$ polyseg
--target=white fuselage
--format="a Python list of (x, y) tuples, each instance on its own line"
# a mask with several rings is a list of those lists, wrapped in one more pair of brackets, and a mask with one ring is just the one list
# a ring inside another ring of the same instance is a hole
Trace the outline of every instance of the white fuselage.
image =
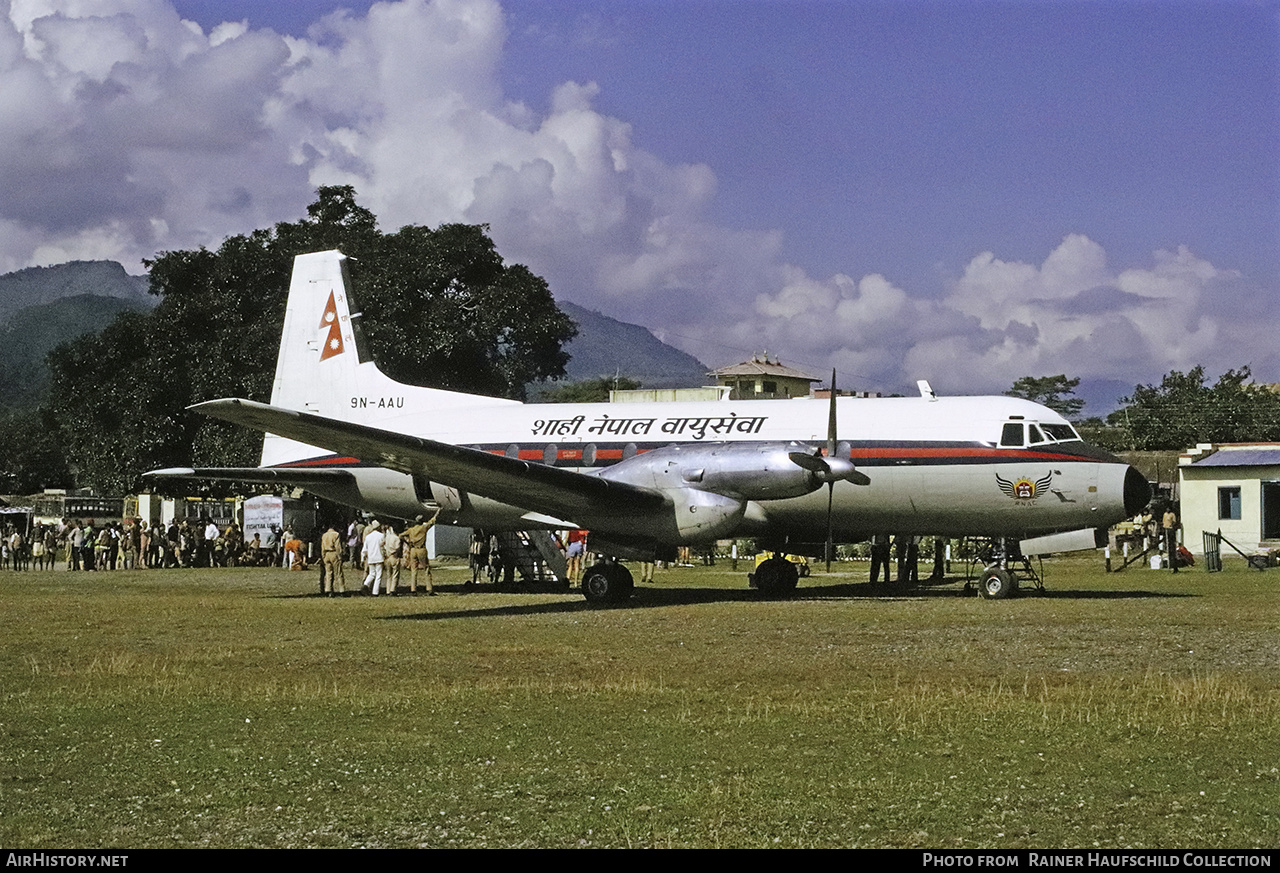
[[(838, 539), (852, 539), (878, 532), (953, 535), (1026, 535), (1109, 525), (1125, 517), (1126, 465), (1075, 440), (1043, 442), (1028, 446), (1000, 446), (1003, 429), (1009, 423), (1067, 425), (1057, 413), (1028, 401), (1004, 397), (838, 399), (838, 457), (850, 457), (871, 484), (835, 483), (833, 525)], [(828, 401), (812, 399), (615, 404), (501, 404), (417, 409), (412, 389), (400, 395), (330, 398), (356, 423), (373, 417), (380, 428), (607, 477), (621, 473), (625, 481), (658, 487), (697, 487), (687, 477), (723, 444), (784, 446), (794, 442), (810, 452), (826, 443)], [(308, 465), (351, 466), (360, 485), (359, 503), (377, 511), (412, 517), (427, 499), (443, 506), (441, 521), (490, 528), (532, 525), (524, 510), (435, 485), (427, 493), (408, 476), (285, 442), (277, 448)], [(801, 496), (752, 501), (735, 531), (715, 535), (759, 535), (771, 527), (785, 528), (791, 537), (825, 536), (827, 491), (824, 486)], [(674, 456), (666, 482), (652, 469), (627, 477), (626, 467), (659, 448)]]

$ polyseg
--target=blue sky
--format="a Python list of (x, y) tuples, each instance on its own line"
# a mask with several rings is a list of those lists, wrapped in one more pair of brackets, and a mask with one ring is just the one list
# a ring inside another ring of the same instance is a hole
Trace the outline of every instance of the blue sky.
[[(89, 210), (70, 196), (33, 197), (34, 181), (0, 207), (0, 267), (11, 269), (60, 257), (112, 256), (131, 266), (158, 249), (194, 246), (299, 214), (317, 183), (351, 182), (386, 224), (486, 221), (504, 254), (545, 274), (557, 295), (648, 327), (714, 367), (765, 349), (819, 372), (836, 365), (844, 385), (902, 391), (922, 377), (951, 392), (1001, 391), (1020, 375), (1078, 374), (1104, 394), (1202, 363), (1214, 372), (1248, 363), (1264, 381), (1280, 381), (1280, 354), (1273, 350), (1280, 279), (1280, 17), (1275, 2), (561, 2), (538, 0), (367, 3), (102, 0), (116, 15), (79, 19), (71, 0), (11, 0), (9, 19), (24, 56), (0, 53), (7, 79), (34, 68), (61, 85), (56, 130), (13, 97), (0, 105), (31, 142), (87, 130), (118, 142), (77, 155), (80, 180), (104, 179)], [(57, 167), (0, 145), (0, 168), (36, 181)], [(167, 112), (165, 133), (151, 130), (169, 88), (174, 105), (202, 107), (203, 121)], [(68, 52), (110, 20), (116, 38), (94, 40), (95, 63)], [(103, 101), (127, 108), (138, 121), (126, 129), (104, 120)]]
[[(957, 264), (998, 240), (1002, 255), (1035, 259), (1072, 232), (1087, 232), (1125, 260), (1138, 260), (1158, 248), (1185, 243), (1204, 255), (1274, 274), (1280, 261), (1277, 100), (1276, 8), (1259, 3), (768, 3), (656, 2), (617, 5), (601, 14), (583, 13), (581, 4), (515, 3), (506, 78), (511, 92), (537, 104), (558, 80), (599, 81), (599, 108), (637, 124), (636, 142), (672, 160), (709, 162), (721, 180), (714, 215), (726, 225), (785, 229), (789, 251), (813, 271), (880, 270), (926, 279), (936, 263)], [(603, 36), (564, 52), (566, 29), (592, 24)], [(524, 30), (557, 32), (557, 37), (525, 36)]]

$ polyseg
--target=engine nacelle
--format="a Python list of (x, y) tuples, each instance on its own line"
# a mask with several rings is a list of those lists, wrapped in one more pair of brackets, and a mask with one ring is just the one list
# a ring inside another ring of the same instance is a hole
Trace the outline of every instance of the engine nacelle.
[(694, 446), (673, 446), (648, 452), (620, 464), (602, 474), (606, 478), (617, 479), (648, 487), (663, 489), (681, 488), (713, 493), (741, 500), (769, 500), (805, 496), (821, 486), (823, 479), (793, 461), (789, 453), (797, 452), (812, 453), (814, 448), (792, 442), (761, 444), (722, 443)]
[(731, 534), (738, 528), (746, 509), (746, 501), (715, 493), (688, 489), (671, 492), (675, 513), (675, 522), (681, 542), (696, 542), (717, 539)]

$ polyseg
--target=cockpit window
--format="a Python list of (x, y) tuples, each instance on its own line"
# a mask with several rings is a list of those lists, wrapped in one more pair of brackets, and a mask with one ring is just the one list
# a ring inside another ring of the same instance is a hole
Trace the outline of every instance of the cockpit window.
[(1046, 431), (1050, 438), (1057, 442), (1078, 441), (1082, 439), (1070, 424), (1046, 424), (1041, 426)]
[(1080, 437), (1071, 424), (1046, 424), (1016, 421), (1005, 422), (1002, 430), (1000, 445), (1006, 447), (1020, 447), (1050, 443), (1081, 441)]

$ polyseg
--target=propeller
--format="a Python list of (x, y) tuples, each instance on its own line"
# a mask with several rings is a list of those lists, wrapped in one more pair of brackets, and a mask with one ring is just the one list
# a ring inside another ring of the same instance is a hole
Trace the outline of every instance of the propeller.
[(836, 457), (837, 437), (837, 398), (836, 371), (832, 369), (827, 442), (825, 458), (819, 448), (812, 454), (801, 452), (789, 452), (788, 457), (795, 463), (828, 484), (827, 534), (825, 544), (826, 570), (830, 572), (833, 554), (833, 506), (834, 486), (836, 481), (848, 481), (856, 485), (870, 485), (871, 479), (856, 469), (851, 459)]

